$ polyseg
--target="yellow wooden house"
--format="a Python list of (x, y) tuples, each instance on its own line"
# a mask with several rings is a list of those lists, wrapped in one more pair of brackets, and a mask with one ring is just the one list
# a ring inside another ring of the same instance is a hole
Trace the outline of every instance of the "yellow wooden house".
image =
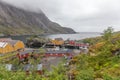
[(0, 42), (0, 53), (7, 53), (15, 51), (14, 50), (13, 46), (10, 44), (6, 42)]
[(64, 40), (60, 38), (55, 38), (57, 39), (51, 40), (52, 44), (57, 45), (63, 45), (64, 44)]
[(24, 49), (25, 47), (24, 43), (23, 42), (18, 40), (18, 42), (17, 40), (15, 44), (14, 45), (14, 49), (15, 51), (20, 49)]
[(22, 41), (18, 40), (9, 40), (11, 41), (6, 41), (13, 46), (15, 52), (16, 51), (20, 49), (24, 49), (25, 47), (24, 43)]
[(0, 39), (0, 53), (6, 53), (16, 51), (22, 49), (26, 48), (25, 47), (24, 43), (22, 41), (18, 40), (6, 39), (8, 38), (4, 39), (6, 38), (2, 39)]

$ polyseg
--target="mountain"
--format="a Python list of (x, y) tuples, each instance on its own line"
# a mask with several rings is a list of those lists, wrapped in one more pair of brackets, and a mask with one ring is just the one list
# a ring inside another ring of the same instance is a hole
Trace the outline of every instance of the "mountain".
[(50, 21), (46, 15), (41, 11), (38, 13), (39, 12), (34, 12), (27, 10), (19, 8), (16, 7), (2, 1), (0, 1), (0, 33), (8, 35), (26, 35), (35, 34), (39, 34), (52, 33), (50, 34), (59, 33), (75, 33), (75, 31), (70, 28), (62, 27), (57, 23)]

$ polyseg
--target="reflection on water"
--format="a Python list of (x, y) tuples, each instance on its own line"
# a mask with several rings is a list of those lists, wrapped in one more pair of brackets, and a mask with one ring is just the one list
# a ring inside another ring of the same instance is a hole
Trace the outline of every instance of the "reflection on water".
[[(56, 38), (63, 38), (64, 40), (68, 39), (73, 40), (78, 40), (86, 38), (94, 37), (98, 36), (102, 36), (101, 35), (100, 33), (90, 32), (80, 32), (82, 33), (72, 34), (60, 34), (46, 35), (42, 36), (44, 35), (40, 35), (40, 37), (45, 37), (53, 39)], [(11, 38), (15, 40), (20, 40), (24, 42), (25, 44), (26, 42), (26, 38), (33, 36), (31, 35), (23, 35), (19, 36), (1, 36), (1, 38)]]
[(63, 38), (64, 40), (68, 39), (73, 40), (78, 40), (87, 38), (101, 36), (101, 35), (102, 34), (93, 32), (87, 33), (89, 32), (85, 33), (87, 32), (80, 32), (82, 33), (72, 34), (60, 34), (48, 35), (47, 37), (52, 39), (57, 38)]

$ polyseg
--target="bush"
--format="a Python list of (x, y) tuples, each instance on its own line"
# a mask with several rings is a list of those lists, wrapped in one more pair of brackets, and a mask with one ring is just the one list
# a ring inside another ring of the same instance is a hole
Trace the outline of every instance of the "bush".
[(76, 75), (76, 80), (94, 80), (94, 76), (93, 73), (94, 73), (93, 69), (88, 69), (86, 70), (80, 70), (80, 71), (78, 75)]

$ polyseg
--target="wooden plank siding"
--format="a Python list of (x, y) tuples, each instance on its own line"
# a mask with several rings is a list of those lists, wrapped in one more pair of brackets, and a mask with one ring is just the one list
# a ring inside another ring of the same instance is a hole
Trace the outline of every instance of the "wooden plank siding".
[(0, 53), (6, 54), (5, 53), (13, 52), (14, 50), (14, 49), (12, 45), (8, 43), (5, 47), (0, 47)]
[(63, 45), (64, 43), (64, 41), (62, 40), (51, 40), (52, 44), (59, 45)]
[(15, 51), (19, 49), (24, 49), (25, 47), (24, 43), (21, 41), (17, 41), (15, 45), (14, 44), (14, 49)]
[(7, 38), (0, 38), (0, 53), (4, 53), (2, 54), (7, 53), (19, 50), (20, 49), (24, 49), (25, 47), (24, 43), (22, 41), (18, 40), (14, 40)]

